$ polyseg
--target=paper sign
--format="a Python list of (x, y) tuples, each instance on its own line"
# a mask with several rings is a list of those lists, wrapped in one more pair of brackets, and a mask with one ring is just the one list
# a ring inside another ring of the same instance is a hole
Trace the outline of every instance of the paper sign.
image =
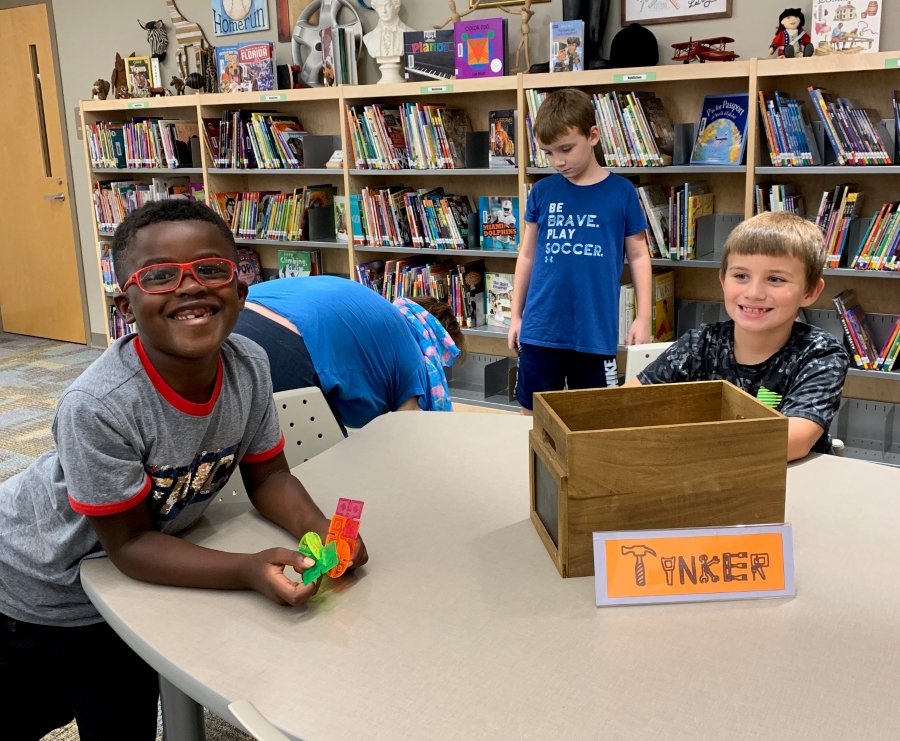
[(453, 92), (453, 85), (436, 85), (434, 86), (420, 86), (420, 94), (448, 93)]
[(263, 102), (284, 101), (288, 98), (286, 93), (272, 93), (270, 94), (265, 94), (260, 96), (260, 100)]
[(141, 102), (129, 102), (126, 106), (130, 109), (149, 108), (151, 104), (147, 101), (143, 101)]
[(729, 600), (789, 596), (794, 596), (792, 533), (791, 524), (762, 526), (609, 532), (594, 533), (596, 600), (598, 606)]
[(618, 74), (614, 75), (614, 80), (616, 83), (620, 83), (644, 81), (656, 81), (656, 73), (636, 73), (634, 74)]
[(893, 69), (900, 68), (900, 58), (891, 58), (889, 59), (885, 59), (885, 69)]

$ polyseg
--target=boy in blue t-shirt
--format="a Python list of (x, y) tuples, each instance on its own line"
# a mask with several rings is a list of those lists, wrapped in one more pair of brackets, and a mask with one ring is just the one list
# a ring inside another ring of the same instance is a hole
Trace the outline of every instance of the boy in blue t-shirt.
[(601, 167), (593, 153), (600, 136), (591, 99), (579, 89), (560, 89), (546, 96), (534, 123), (534, 136), (558, 173), (535, 184), (528, 199), (522, 247), (516, 265), (511, 324), (508, 336), (510, 349), (520, 353), (516, 396), (524, 414), (531, 414), (533, 392), (616, 386), (617, 380), (618, 305), (623, 259), (626, 253), (636, 294), (637, 315), (627, 338), (628, 345), (650, 342), (652, 268), (646, 238), (647, 225), (633, 184)]

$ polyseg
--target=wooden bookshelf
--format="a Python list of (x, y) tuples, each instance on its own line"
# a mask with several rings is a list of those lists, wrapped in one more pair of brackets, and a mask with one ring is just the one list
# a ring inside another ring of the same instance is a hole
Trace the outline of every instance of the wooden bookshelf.
[[(389, 183), (429, 189), (444, 180), (449, 191), (470, 196), (476, 207), (478, 195), (517, 195), (520, 200), (520, 218), (524, 218), (526, 186), (553, 172), (531, 166), (528, 157), (525, 90), (574, 86), (589, 92), (653, 90), (662, 100), (673, 123), (696, 123), (706, 94), (748, 93), (751, 102), (745, 165), (732, 167), (615, 168), (616, 173), (665, 186), (681, 184), (695, 176), (709, 181), (716, 196), (715, 212), (752, 215), (754, 188), (760, 182), (794, 183), (812, 209), (825, 189), (846, 181), (858, 182), (866, 196), (861, 217), (872, 216), (884, 202), (900, 200), (896, 178), (900, 165), (877, 167), (816, 167), (778, 168), (768, 166), (759, 126), (757, 91), (783, 91), (800, 100), (808, 100), (807, 86), (824, 86), (892, 119), (891, 90), (900, 88), (899, 51), (876, 54), (787, 60), (759, 60), (539, 75), (522, 74), (484, 80), (451, 80), (434, 84), (408, 83), (234, 94), (201, 94), (143, 100), (86, 101), (82, 103), (83, 123), (126, 119), (147, 114), (202, 122), (203, 117), (217, 117), (223, 109), (242, 108), (277, 111), (298, 116), (311, 134), (341, 134), (345, 161), (342, 169), (278, 170), (231, 170), (214, 167), (205, 146), (202, 167), (177, 170), (99, 170), (92, 169), (85, 135), (85, 154), (91, 183), (112, 178), (186, 175), (203, 183), (207, 194), (225, 190), (286, 190), (313, 182), (333, 183), (339, 196), (358, 193), (363, 187)], [(513, 109), (518, 110), (518, 167), (474, 170), (359, 170), (352, 161), (345, 105), (425, 100), (467, 110), (474, 130), (487, 131), (490, 110)], [(322, 249), (326, 270), (356, 277), (355, 265), (377, 259), (394, 259), (400, 254), (449, 255), (462, 262), (483, 258), (489, 271), (513, 272), (516, 253), (470, 250), (428, 250), (353, 246), (351, 233), (349, 244), (248, 240), (237, 241), (257, 248), (264, 266), (274, 266), (278, 248)], [(891, 278), (900, 278), (900, 274), (833, 269), (826, 271), (826, 289), (815, 308), (832, 309), (831, 298), (845, 288), (856, 288), (866, 311), (900, 315), (900, 292)], [(675, 269), (677, 299), (722, 301), (716, 262), (653, 260), (655, 266)], [(859, 371), (849, 375), (844, 396), (882, 402), (900, 402), (900, 374)], [(470, 352), (510, 357), (504, 333), (494, 328), (467, 330)], [(111, 241), (93, 225), (97, 243)]]

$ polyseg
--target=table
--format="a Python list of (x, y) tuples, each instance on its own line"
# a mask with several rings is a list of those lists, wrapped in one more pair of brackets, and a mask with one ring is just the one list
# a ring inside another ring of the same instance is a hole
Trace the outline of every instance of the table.
[[(792, 599), (596, 609), (593, 578), (561, 580), (528, 518), (527, 435), (531, 420), (512, 416), (402, 413), (385, 416), (296, 470), (325, 513), (332, 512), (339, 495), (366, 500), (362, 531), (372, 560), (355, 577), (327, 583), (307, 608), (282, 608), (254, 593), (177, 589), (139, 583), (121, 575), (106, 558), (84, 562), (81, 576), (92, 601), (123, 638), (176, 686), (226, 720), (230, 701), (247, 699), (290, 737), (309, 741), (459, 739), (879, 739), (900, 737), (897, 678), (900, 667), (900, 471), (870, 463), (824, 456), (789, 466), (787, 514), (794, 527), (797, 596)], [(241, 505), (215, 505), (186, 538), (211, 547), (249, 552), (277, 545), (296, 547), (292, 539)]]

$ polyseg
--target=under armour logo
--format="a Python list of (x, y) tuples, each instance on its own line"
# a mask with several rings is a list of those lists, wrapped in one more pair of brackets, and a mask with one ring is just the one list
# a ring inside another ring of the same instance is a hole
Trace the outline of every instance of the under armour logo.
[(545, 263), (552, 263), (553, 261), (553, 255), (545, 255)]

